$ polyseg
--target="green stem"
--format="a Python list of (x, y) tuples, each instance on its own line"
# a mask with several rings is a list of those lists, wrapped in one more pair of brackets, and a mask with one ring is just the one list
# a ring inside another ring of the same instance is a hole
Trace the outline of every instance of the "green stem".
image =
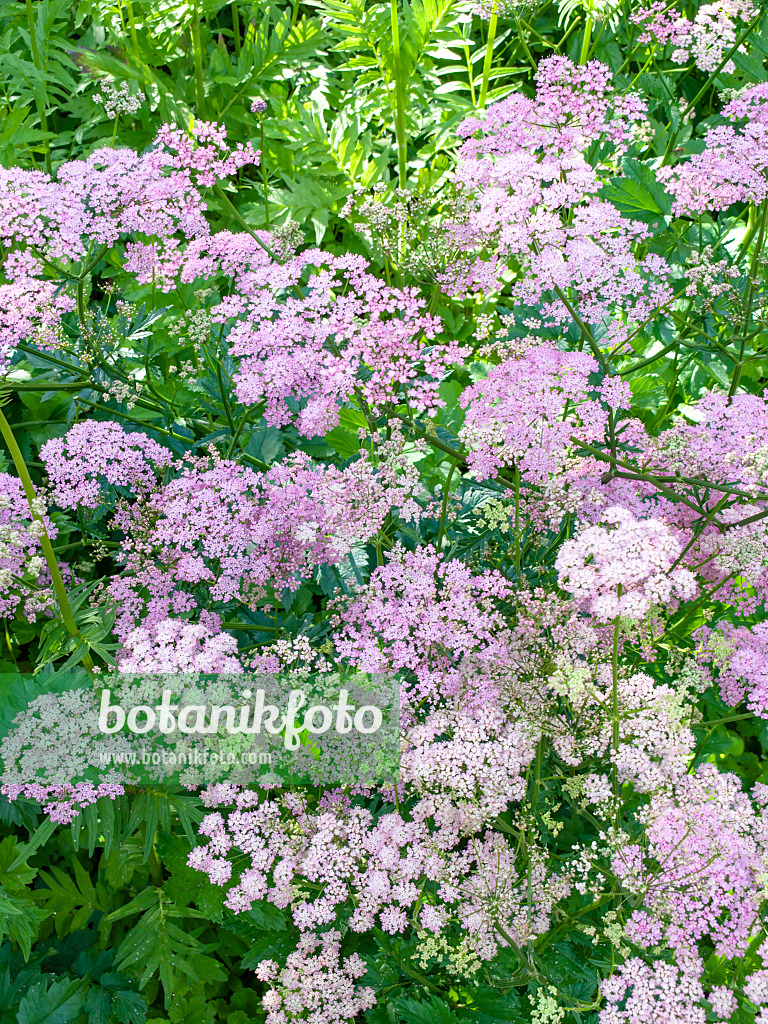
[(583, 40), (579, 60), (579, 64), (585, 64), (588, 58), (591, 41), (593, 22), (591, 15), (588, 15), (586, 19)]
[(461, 462), (465, 460), (466, 456), (464, 452), (451, 447), (441, 441), (434, 435), (421, 428), (413, 421), (407, 417), (393, 411), (392, 416), (396, 419), (403, 423), (414, 433), (418, 436), (426, 440), (434, 447), (458, 460)]
[(200, 26), (198, 5), (196, 1), (193, 8), (191, 28), (196, 95), (197, 115), (201, 120), (205, 115), (205, 101), (203, 83), (202, 50), (200, 35)]
[[(4, 414), (0, 408), (0, 432), (8, 448), (25, 493), (33, 520), (40, 524), (41, 533), (40, 544), (49, 570), (62, 619), (69, 634), (74, 638), (83, 640), (70, 607), (64, 582), (43, 519), (38, 510), (38, 505), (34, 487), (22, 454), (12, 430)], [(93, 674), (94, 663), (87, 651), (82, 661), (89, 674)]]
[(399, 23), (397, 5), (397, 0), (390, 0), (391, 26), (394, 63), (395, 85), (395, 124), (398, 154), (398, 181), (400, 189), (406, 189), (406, 142), (405, 119), (405, 99), (402, 79), (400, 55)]
[(233, 34), (236, 60), (239, 59), (241, 51), (240, 26), (239, 19), (238, 3), (237, 0), (233, 0), (231, 4), (231, 10), (233, 29)]
[[(26, 0), (26, 9), (31, 49), (35, 67), (41, 74), (44, 70), (41, 63), (37, 40), (35, 22), (32, 4), (32, 0)], [(46, 98), (41, 101), (36, 88), (35, 98), (42, 131), (47, 135)], [(44, 142), (44, 150), (46, 171), (51, 176), (52, 168), (49, 139), (45, 137)], [(42, 93), (45, 97), (44, 85)]]
[(749, 269), (749, 279), (744, 318), (743, 332), (740, 341), (739, 353), (729, 391), (729, 402), (737, 391), (743, 367), (745, 348), (749, 331), (749, 322), (751, 317), (755, 288), (754, 281), (765, 240), (766, 228), (768, 224), (768, 201), (763, 206), (758, 235)]
[[(531, 812), (535, 817), (540, 788), (544, 746), (544, 736), (540, 735), (536, 749), (535, 776), (531, 804)], [(527, 898), (529, 927), (532, 925), (533, 911), (533, 896), (532, 885), (533, 863), (529, 855), (527, 870)], [(531, 926), (529, 940), (529, 957), (534, 953), (533, 940), (533, 930)]]
[(748, 213), (747, 229), (744, 238), (741, 243), (735, 259), (737, 264), (746, 253), (751, 242), (758, 229), (758, 223), (757, 206), (751, 202)]
[(230, 459), (238, 441), (241, 433), (245, 425), (251, 414), (252, 410), (246, 409), (237, 427), (227, 451), (225, 458)]
[(604, 17), (601, 23), (597, 34), (592, 40), (589, 52), (586, 59), (589, 60), (590, 56), (593, 56), (604, 31), (607, 21)]
[[(522, 29), (517, 13), (514, 14), (517, 29), (518, 39), (523, 49), (527, 59), (535, 75), (537, 69), (537, 65), (529, 49), (523, 28)], [(473, 98), (473, 106), (474, 104), (474, 96)]]
[(604, 372), (608, 374), (609, 368), (608, 363), (598, 346), (591, 330), (585, 322), (580, 317), (559, 286), (555, 286), (553, 289), (560, 299), (568, 311), (574, 321), (580, 329), (587, 340), (593, 353), (600, 364)]
[(222, 628), (226, 630), (259, 631), (274, 633), (277, 631), (277, 627), (246, 623), (235, 621), (226, 621), (222, 623)]
[(445, 531), (445, 525), (448, 503), (450, 492), (449, 488), (452, 477), (461, 460), (454, 460), (449, 470), (444, 486), (444, 491), (437, 543), (437, 550), (440, 551)]
[(77, 286), (76, 292), (77, 312), (78, 320), (81, 330), (85, 330), (86, 326), (85, 317), (84, 286), (84, 281), (79, 279)]
[(474, 71), (471, 60), (469, 45), (465, 45), (464, 50), (467, 68), (472, 107), (476, 107), (476, 98), (474, 84)]
[[(159, 889), (163, 888), (164, 880), (162, 864), (158, 855), (156, 846), (157, 840), (157, 831), (155, 830), (148, 853), (147, 862), (149, 867), (153, 885)], [(142, 822), (141, 831), (145, 844), (148, 834), (147, 822)]]
[(269, 200), (268, 191), (268, 174), (266, 164), (264, 141), (264, 133), (263, 116), (261, 122), (261, 138), (260, 161), (262, 172), (264, 192), (265, 222), (267, 230), (270, 226)]
[(281, 263), (280, 259), (273, 249), (265, 243), (247, 223), (229, 199), (218, 182), (212, 187), (215, 193), (230, 214), (244, 230), (254, 238), (261, 247), (276, 263)]
[(514, 471), (515, 507), (515, 562), (516, 584), (518, 591), (520, 587), (521, 567), (521, 557), (519, 527), (520, 495), (520, 477), (519, 468), (516, 463)]
[(534, 813), (538, 802), (541, 780), (541, 771), (543, 762), (544, 744), (544, 737), (542, 734), (537, 743), (534, 776), (534, 782), (531, 799), (531, 807)]
[(131, 0), (126, 0), (126, 8), (127, 12), (133, 51), (137, 64), (141, 65), (139, 53), (139, 47), (137, 29)]
[(484, 110), (485, 106), (493, 55), (493, 47), (495, 39), (498, 19), (495, 11), (496, 5), (494, 2), (494, 11), (489, 22), (488, 35), (486, 47), (480, 93), (478, 101), (478, 108)]
[[(689, 103), (681, 115), (680, 124), (684, 124), (688, 114), (692, 110), (744, 41), (759, 23), (763, 16), (766, 6), (765, 1), (761, 6), (759, 12), (726, 53), (714, 71), (710, 75), (705, 83)], [(675, 145), (679, 132), (679, 128), (671, 136), (662, 160), (662, 165), (667, 163)], [(671, 128), (671, 122), (669, 122), (659, 138)]]
[[(614, 754), (618, 753), (620, 741), (620, 730), (618, 688), (618, 671), (620, 627), (620, 618), (618, 615), (614, 621), (614, 628), (612, 658), (612, 746)], [(616, 804), (616, 814), (618, 814), (619, 795), (619, 787), (618, 766), (614, 761), (613, 770), (613, 791)], [(621, 596), (621, 586), (619, 586), (617, 595)]]

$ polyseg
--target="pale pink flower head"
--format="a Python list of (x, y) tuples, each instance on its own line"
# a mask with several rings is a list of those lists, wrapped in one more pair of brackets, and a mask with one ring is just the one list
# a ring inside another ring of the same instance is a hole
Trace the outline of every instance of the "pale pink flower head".
[(130, 633), (119, 658), (119, 671), (124, 674), (133, 673), (239, 673), (243, 671), (243, 667), (237, 655), (237, 642), (232, 635), (222, 632), (215, 633), (206, 625), (169, 618), (148, 626), (140, 626)]
[(112, 421), (85, 420), (72, 426), (64, 438), (56, 438), (48, 441), (41, 447), (41, 456), (53, 488), (54, 501), (62, 508), (75, 508), (79, 505), (95, 509), (103, 500), (102, 483), (122, 487), (129, 487), (140, 493), (149, 491), (157, 485), (157, 475), (173, 461), (172, 453), (141, 431), (127, 432), (119, 424)]
[(584, 610), (590, 613), (600, 622), (607, 622), (621, 616), (637, 620), (643, 619), (655, 606), (671, 606), (679, 599), (688, 600), (695, 596), (697, 589), (696, 579), (689, 570), (673, 565), (682, 551), (682, 543), (662, 521), (654, 519), (637, 519), (632, 512), (620, 507), (613, 507), (603, 511), (599, 524), (583, 528), (575, 538), (562, 544), (555, 563), (559, 585), (574, 596)]

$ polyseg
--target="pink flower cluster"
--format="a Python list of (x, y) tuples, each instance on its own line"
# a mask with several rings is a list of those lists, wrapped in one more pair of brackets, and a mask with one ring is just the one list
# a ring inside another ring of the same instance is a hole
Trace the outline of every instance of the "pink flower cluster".
[[(266, 399), (265, 419), (272, 425), (281, 426), (293, 421), (304, 436), (324, 435), (339, 423), (339, 406), (355, 396), (375, 409), (385, 403), (404, 404), (416, 413), (433, 412), (443, 404), (438, 393), (439, 382), (468, 352), (455, 342), (431, 343), (440, 327), (440, 320), (423, 312), (425, 302), (414, 288), (392, 289), (366, 270), (366, 260), (356, 255), (335, 256), (311, 249), (283, 264), (265, 263), (244, 277), (242, 293), (226, 298), (211, 310), (214, 322), (226, 325), (231, 354), (240, 360), (234, 384), (239, 400), (248, 406)], [(294, 291), (306, 277), (306, 286), (297, 297)], [(300, 412), (292, 413), (293, 404), (300, 403)]]
[[(730, 484), (755, 497), (768, 492), (768, 389), (762, 395), (738, 393), (731, 398), (721, 391), (705, 392), (694, 406), (695, 423), (681, 418), (660, 434), (657, 444), (658, 454), (653, 460), (657, 465), (714, 483)], [(648, 438), (649, 448), (654, 442)]]
[(25, 276), (21, 276), (7, 284), (0, 285), (0, 374), (4, 374), (19, 343), (27, 341), (47, 350), (53, 350), (59, 347), (63, 340), (60, 324), (61, 316), (74, 308), (74, 299), (56, 283)]
[(157, 486), (157, 472), (170, 466), (173, 460), (172, 453), (140, 431), (127, 432), (114, 421), (85, 420), (72, 426), (65, 437), (50, 440), (41, 447), (41, 457), (52, 485), (52, 498), (60, 508), (97, 508), (104, 498), (101, 484), (103, 480), (111, 486), (134, 489), (139, 493), (145, 493)]
[(222, 632), (213, 632), (207, 623), (202, 622), (197, 624), (176, 619), (166, 619), (154, 623), (150, 626), (140, 626), (130, 633), (119, 656), (118, 668), (122, 674), (141, 673), (240, 673), (244, 668), (237, 655), (237, 642), (232, 635)]
[(369, 987), (355, 985), (356, 980), (366, 974), (367, 966), (356, 952), (341, 960), (341, 933), (335, 930), (329, 930), (317, 936), (305, 933), (300, 939), (296, 950), (288, 955), (283, 967), (272, 960), (264, 960), (256, 967), (256, 976), (260, 980), (271, 984), (261, 1003), (267, 1012), (266, 1024), (284, 1024), (289, 1020), (305, 1019), (330, 1024), (346, 1024), (376, 1005), (375, 992)]
[(563, 56), (551, 56), (539, 62), (536, 73), (537, 91), (535, 101), (517, 93), (491, 106), (485, 119), (469, 118), (458, 129), (457, 134), (466, 138), (482, 130), (483, 138), (466, 143), (462, 151), (462, 159), (490, 154), (515, 154), (524, 149), (544, 149), (553, 153), (583, 152), (595, 141), (608, 141), (621, 149), (632, 139), (635, 125), (643, 121), (647, 104), (637, 95), (620, 93), (612, 84), (613, 75), (608, 66), (593, 60), (586, 64), (576, 64)]
[(0, 244), (12, 251), (3, 268), (13, 283), (0, 286), (0, 371), (4, 368), (19, 341), (31, 339), (47, 348), (55, 347), (60, 314), (73, 308), (73, 299), (51, 282), (31, 279), (43, 272), (37, 256), (65, 266), (90, 258), (95, 247), (109, 248), (127, 235), (142, 234), (155, 238), (153, 244), (126, 241), (123, 268), (151, 281), (153, 267), (163, 268), (161, 257), (167, 247), (172, 254), (178, 247), (177, 233), (188, 239), (209, 234), (203, 197), (197, 185), (208, 186), (259, 158), (250, 145), (227, 149), (224, 130), (214, 123), (198, 122), (189, 134), (167, 125), (160, 129), (153, 147), (141, 155), (127, 149), (100, 148), (85, 159), (62, 163), (53, 178), (42, 171), (0, 167)]
[(15, 800), (21, 797), (36, 801), (42, 805), (43, 813), (49, 816), (52, 821), (58, 824), (68, 824), (78, 817), (82, 811), (102, 798), (114, 800), (125, 793), (124, 785), (118, 783), (104, 782), (96, 784), (89, 782), (80, 782), (73, 784), (46, 785), (41, 783), (17, 784), (3, 785), (2, 792), (8, 799)]
[[(461, 808), (444, 797), (426, 796), (411, 809), (410, 820), (395, 811), (374, 818), (369, 809), (351, 805), (346, 794), (330, 794), (325, 805), (310, 813), (302, 796), (289, 793), (275, 800), (262, 800), (253, 792), (232, 793), (220, 786), (214, 797), (236, 804), (226, 817), (218, 812), (205, 816), (199, 830), (210, 842), (191, 851), (189, 865), (206, 873), (213, 883), (223, 885), (230, 880), (232, 866), (226, 854), (244, 852), (250, 862), (228, 893), (224, 904), (237, 913), (248, 910), (254, 900), (265, 898), (278, 907), (290, 907), (294, 924), (303, 932), (318, 930), (335, 921), (338, 909), (351, 898), (354, 908), (348, 924), (353, 932), (362, 933), (378, 926), (387, 934), (399, 935), (418, 922), (430, 932), (439, 933), (455, 915), (472, 932), (471, 947), (476, 956), (489, 960), (511, 937), (519, 943), (548, 929), (553, 901), (569, 893), (570, 883), (537, 866), (530, 878), (518, 875), (509, 846), (498, 832), (487, 832), (468, 845), (463, 841)], [(438, 882), (437, 897), (424, 901), (425, 881)], [(296, 898), (304, 880), (312, 885)], [(289, 831), (284, 826), (289, 819), (295, 823)]]
[(91, 244), (112, 246), (122, 235), (137, 232), (161, 238), (172, 237), (178, 231), (189, 237), (208, 233), (203, 200), (193, 181), (191, 168), (179, 168), (168, 174), (166, 169), (173, 159), (157, 145), (143, 155), (127, 149), (101, 148), (85, 159), (65, 163), (58, 169), (55, 179), (42, 172), (10, 168), (0, 169), (0, 234), (6, 247), (23, 246), (54, 260), (69, 261), (83, 259)]
[[(462, 391), (460, 402), (468, 409), (460, 436), (469, 451), (468, 461), (480, 478), (495, 476), (501, 467), (513, 464), (529, 483), (543, 485), (561, 469), (571, 447), (571, 436), (575, 433), (588, 442), (602, 438), (609, 413), (600, 402), (590, 395), (589, 375), (598, 369), (596, 361), (586, 353), (562, 351), (543, 345), (529, 349), (522, 358), (508, 360), (490, 369), (488, 376)], [(629, 404), (629, 386), (619, 380), (618, 393), (612, 395), (614, 408)]]
[(161, 127), (155, 138), (155, 146), (166, 151), (166, 166), (174, 168), (183, 175), (191, 174), (195, 183), (207, 187), (213, 186), (217, 181), (234, 174), (242, 167), (249, 164), (258, 165), (259, 153), (254, 150), (251, 143), (238, 143), (234, 151), (228, 148), (226, 140), (226, 128), (215, 122), (196, 121), (192, 123), (189, 133), (175, 126), (167, 124)]
[(536, 304), (547, 298), (537, 325), (568, 325), (573, 315), (554, 288), (566, 293), (584, 321), (603, 328), (615, 343), (627, 336), (629, 323), (643, 323), (673, 296), (665, 280), (669, 268), (664, 260), (652, 254), (638, 261), (633, 253), (636, 242), (648, 234), (647, 225), (624, 218), (612, 204), (598, 200), (601, 179), (584, 154), (597, 141), (609, 143), (614, 160), (644, 120), (646, 105), (631, 94), (622, 97), (612, 86), (610, 69), (596, 61), (580, 67), (559, 56), (540, 62), (535, 101), (516, 94), (490, 107), (484, 122), (472, 117), (461, 126), (460, 135), (478, 134), (460, 148), (456, 175), (463, 197), (463, 216), (451, 227), (458, 242), (468, 251), (492, 250), (497, 255), (489, 260), (479, 258), (470, 276), (452, 284), (458, 292), (474, 284), (487, 290), (497, 287), (499, 276), (510, 260), (519, 269), (514, 291), (518, 303)]
[(707, 1018), (703, 1004), (704, 990), (698, 977), (660, 960), (647, 964), (641, 958), (633, 957), (620, 966), (612, 976), (602, 982), (600, 987), (607, 1004), (600, 1012), (600, 1024), (635, 1024), (666, 1021), (676, 1024), (706, 1024)]
[(683, 162), (660, 168), (656, 173), (658, 178), (675, 198), (673, 209), (676, 214), (694, 216), (701, 213), (721, 211), (738, 202), (762, 203), (768, 194), (768, 85), (762, 84), (751, 88), (723, 108), (722, 115), (733, 121), (748, 118), (746, 125), (740, 129), (725, 125), (710, 128), (705, 135), (703, 150)]
[(437, 709), (406, 731), (400, 766), (401, 778), (412, 794), (442, 796), (462, 808), (462, 831), (477, 832), (505, 811), (510, 803), (525, 798), (525, 773), (534, 758), (537, 737), (527, 723), (513, 720), (493, 702), (476, 709)]
[[(214, 278), (220, 275), (227, 275), (235, 278), (235, 289), (249, 295), (257, 285), (251, 281), (251, 273), (272, 266), (272, 261), (262, 245), (251, 234), (220, 231), (213, 234), (191, 239), (185, 243), (176, 238), (166, 240), (161, 250), (156, 243), (131, 242), (131, 269), (140, 283), (151, 283), (154, 279), (158, 287), (167, 291), (173, 290), (179, 281), (186, 284), (202, 279)], [(256, 234), (267, 245), (273, 248), (280, 248), (279, 242), (268, 232), (262, 231)]]
[(310, 578), (319, 565), (339, 562), (354, 546), (376, 534), (391, 510), (393, 499), (404, 505), (408, 500), (408, 484), (389, 491), (369, 461), (361, 459), (344, 470), (316, 464), (301, 452), (263, 474), (228, 460), (189, 467), (157, 491), (119, 508), (113, 524), (127, 535), (124, 544), (125, 571), (109, 583), (109, 593), (119, 606), (118, 634), (123, 640), (145, 615), (147, 627), (167, 618), (195, 613), (201, 586), (214, 602), (238, 601), (252, 608), (271, 601), (284, 587), (294, 591), (302, 579)]
[(564, 542), (559, 551), (555, 563), (559, 585), (574, 596), (578, 602), (600, 622), (608, 622), (619, 616), (641, 620), (656, 606), (673, 606), (677, 599), (689, 600), (695, 596), (698, 589), (695, 577), (688, 569), (673, 566), (683, 549), (682, 543), (663, 522), (653, 519), (639, 520), (630, 512), (620, 506), (605, 510), (598, 525), (582, 528), (575, 539)]
[(398, 544), (393, 548), (385, 565), (375, 569), (368, 582), (337, 602), (335, 646), (338, 654), (365, 672), (410, 671), (415, 678), (412, 697), (434, 701), (466, 689), (466, 680), (460, 666), (466, 657), (475, 664), (474, 679), (483, 686), (475, 663), (490, 665), (502, 663), (507, 659), (506, 631), (498, 603), (510, 598), (513, 589), (501, 574), (490, 570), (476, 576), (467, 564), (458, 560), (448, 561), (431, 547), (422, 547), (411, 553)]
[[(699, 7), (692, 21), (679, 13), (664, 0), (658, 0), (650, 6), (632, 14), (630, 20), (644, 28), (637, 41), (641, 43), (673, 48), (668, 57), (675, 63), (685, 65), (691, 61), (702, 71), (712, 74), (718, 69), (724, 56), (736, 42), (742, 26), (738, 26), (737, 22), (747, 22), (756, 15), (757, 10), (749, 0), (720, 0)], [(724, 74), (733, 74), (736, 69), (733, 60), (729, 59), (721, 69)], [(742, 44), (738, 51), (744, 53), (746, 48)]]
[(696, 943), (703, 939), (714, 945), (716, 955), (729, 958), (742, 957), (754, 936), (764, 898), (763, 887), (768, 864), (768, 828), (736, 775), (719, 772), (713, 764), (701, 764), (694, 773), (681, 776), (669, 793), (657, 793), (645, 811), (644, 842), (625, 847), (611, 862), (626, 889), (642, 897), (642, 908), (633, 912), (627, 924), (628, 937), (641, 946), (650, 947), (663, 941), (677, 952), (678, 960), (695, 955)]
[[(41, 554), (40, 539), (42, 532), (39, 522), (33, 520), (28, 502), (20, 481), (16, 477), (0, 472), (0, 617), (9, 618), (25, 600), (34, 622), (34, 609), (42, 611), (41, 595), (34, 593), (28, 583), (46, 585), (44, 576), (45, 565)], [(57, 531), (54, 524), (44, 515), (43, 521), (50, 537), (55, 538)]]
[(748, 708), (759, 717), (768, 718), (768, 622), (759, 622), (751, 626), (735, 626), (723, 621), (714, 629), (702, 628), (703, 651), (698, 655), (698, 660), (705, 664), (710, 663), (717, 671), (717, 679), (721, 695), (728, 704), (735, 706), (746, 698)]

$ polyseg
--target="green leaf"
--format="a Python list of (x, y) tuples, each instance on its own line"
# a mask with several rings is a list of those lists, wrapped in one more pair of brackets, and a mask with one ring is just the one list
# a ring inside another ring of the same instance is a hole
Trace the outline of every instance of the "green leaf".
[(425, 1001), (420, 1002), (409, 998), (396, 999), (392, 1001), (401, 1019), (407, 1024), (458, 1024), (459, 1019), (454, 1011), (441, 999), (434, 995), (430, 994)]
[(157, 836), (157, 849), (166, 870), (172, 875), (164, 884), (164, 893), (179, 907), (186, 907), (192, 901), (206, 918), (220, 925), (223, 920), (223, 905), (226, 894), (225, 887), (201, 883), (201, 873), (187, 865), (187, 859), (192, 846), (186, 838), (162, 832)]
[(349, 458), (357, 454), (363, 443), (358, 436), (357, 431), (362, 428), (367, 428), (367, 423), (364, 415), (359, 409), (342, 408), (340, 412), (340, 424), (324, 436), (326, 441), (342, 458)]
[(55, 921), (57, 934), (70, 934), (84, 927), (94, 912), (105, 913), (109, 910), (109, 898), (106, 888), (100, 883), (94, 884), (89, 874), (76, 857), (72, 857), (70, 863), (72, 875), (54, 864), (49, 871), (40, 870), (40, 877), (47, 887), (34, 890), (33, 896), (57, 917)]
[(611, 179), (600, 191), (600, 196), (612, 204), (623, 213), (632, 215), (643, 214), (661, 215), (662, 211), (650, 191), (642, 184), (630, 178), (620, 177)]
[(110, 915), (108, 920), (114, 921), (146, 908), (138, 922), (126, 935), (117, 952), (116, 965), (119, 969), (132, 968), (140, 972), (139, 985), (142, 989), (153, 975), (158, 974), (165, 993), (165, 1007), (169, 1006), (174, 990), (176, 977), (179, 972), (194, 980), (197, 976), (196, 968), (189, 962), (189, 956), (203, 951), (203, 947), (199, 941), (173, 923), (173, 919), (199, 918), (204, 915), (188, 908), (179, 909), (165, 897), (161, 889), (150, 886), (126, 906)]
[(247, 435), (247, 440), (243, 447), (243, 451), (269, 465), (283, 457), (285, 453), (285, 448), (281, 433), (278, 429), (262, 423), (253, 427)]
[(66, 980), (54, 981), (49, 984), (47, 978), (35, 984), (20, 1001), (17, 1018), (18, 1024), (72, 1024), (84, 1003), (84, 982), (71, 982)]
[(517, 1023), (520, 1018), (520, 1000), (516, 992), (502, 992), (484, 985), (472, 987), (471, 998), (471, 1005), (468, 1011), (463, 1011), (459, 1013), (460, 1018), (464, 1019), (466, 1014), (471, 1013), (472, 1019), (481, 1024), (491, 1024), (492, 1020), (495, 1024)]

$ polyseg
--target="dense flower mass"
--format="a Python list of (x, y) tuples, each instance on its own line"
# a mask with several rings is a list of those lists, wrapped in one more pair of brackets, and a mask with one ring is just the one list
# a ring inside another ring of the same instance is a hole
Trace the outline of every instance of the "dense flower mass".
[(91, 245), (110, 246), (123, 234), (139, 233), (170, 240), (179, 230), (188, 239), (208, 232), (203, 198), (196, 184), (209, 185), (257, 158), (252, 148), (240, 146), (232, 152), (226, 148), (224, 132), (217, 126), (200, 121), (192, 129), (193, 140), (180, 130), (166, 125), (160, 130), (150, 151), (140, 155), (128, 149), (103, 147), (84, 160), (73, 160), (61, 165), (53, 179), (44, 172), (6, 168), (0, 175), (0, 232), (5, 246), (17, 245), (54, 260), (81, 260), (90, 250)]
[(342, 961), (340, 954), (340, 932), (330, 929), (319, 936), (303, 935), (295, 952), (289, 955), (283, 968), (271, 960), (262, 961), (256, 971), (257, 977), (271, 985), (261, 1003), (267, 1012), (266, 1024), (282, 1024), (288, 1014), (295, 1017), (307, 1011), (313, 1016), (330, 1024), (339, 1024), (376, 1005), (375, 993), (370, 987), (356, 985), (355, 981), (363, 975), (368, 968), (356, 952)]
[(237, 642), (231, 635), (222, 632), (214, 633), (203, 623), (195, 624), (176, 619), (166, 619), (154, 623), (152, 627), (138, 627), (128, 635), (120, 657), (119, 668), (122, 673), (236, 673), (242, 671), (242, 665), (237, 656)]
[[(544, 345), (528, 350), (522, 358), (508, 360), (491, 369), (487, 377), (465, 390), (461, 401), (468, 406), (461, 438), (471, 451), (470, 462), (480, 477), (495, 476), (501, 466), (512, 464), (532, 483), (542, 484), (561, 470), (571, 447), (571, 437), (574, 432), (586, 440), (602, 439), (609, 415), (599, 398), (590, 397), (589, 376), (599, 369), (596, 360), (585, 353), (564, 353)], [(614, 408), (626, 403), (629, 388), (617, 380), (619, 387), (609, 394)]]
[[(44, 514), (44, 509), (38, 506), (35, 510), (39, 516), (33, 517), (20, 481), (4, 472), (0, 477), (0, 616), (9, 616), (25, 601), (28, 615), (34, 620), (35, 610), (42, 610), (41, 603), (42, 594), (36, 588), (44, 579), (45, 564), (40, 549), (40, 538), (46, 528), (49, 536), (56, 537), (56, 528)], [(52, 594), (46, 597), (51, 600)]]
[(749, 119), (740, 129), (720, 124), (707, 131), (702, 152), (694, 154), (688, 161), (660, 169), (658, 176), (675, 198), (674, 211), (679, 214), (692, 214), (724, 210), (736, 202), (752, 202), (758, 205), (766, 199), (768, 183), (768, 86), (759, 85), (749, 89), (723, 109), (722, 114), (731, 121)]
[(90, 420), (74, 425), (64, 439), (52, 439), (41, 448), (41, 456), (52, 484), (55, 501), (62, 508), (74, 508), (79, 505), (96, 509), (102, 499), (101, 480), (115, 487), (133, 487), (141, 491), (151, 490), (156, 484), (156, 473), (171, 464), (172, 454), (139, 430), (129, 434), (118, 424), (111, 421), (101, 422)]
[(632, 13), (631, 21), (644, 27), (638, 42), (671, 46), (670, 60), (683, 66), (691, 60), (703, 71), (714, 74), (719, 69), (732, 74), (736, 69), (732, 57), (735, 48), (742, 54), (746, 48), (738, 43), (743, 24), (749, 21), (759, 12), (748, 0), (724, 0), (700, 6), (692, 20), (681, 14), (663, 0), (659, 0), (649, 7)]
[(654, 519), (636, 520), (632, 513), (616, 506), (603, 512), (600, 524), (584, 528), (576, 538), (565, 542), (559, 551), (555, 565), (560, 585), (574, 596), (598, 621), (606, 622), (620, 616), (635, 619), (643, 618), (656, 605), (668, 605), (679, 598), (689, 599), (695, 596), (697, 586), (693, 574), (687, 568), (677, 568), (676, 563), (682, 551), (682, 544), (664, 524)]
[(333, 564), (344, 558), (356, 544), (373, 537), (392, 510), (392, 503), (405, 506), (405, 516), (418, 514), (418, 506), (412, 504), (407, 481), (399, 487), (386, 488), (373, 466), (364, 458), (344, 470), (315, 464), (302, 452), (262, 473), (226, 460), (192, 466), (142, 500), (118, 508), (114, 522), (124, 533), (124, 573), (109, 584), (109, 591), (120, 607), (119, 630), (122, 639), (146, 614), (148, 626), (172, 616), (194, 612), (197, 592), (203, 587), (215, 602), (240, 601), (252, 609), (271, 602), (282, 589), (294, 590), (322, 564)]
[[(414, 290), (392, 289), (366, 271), (366, 261), (356, 256), (334, 257), (311, 249), (278, 267), (270, 263), (248, 274), (244, 295), (224, 301), (212, 311), (214, 322), (230, 325), (228, 337), (231, 353), (240, 359), (234, 387), (240, 400), (249, 405), (266, 398), (266, 421), (278, 427), (294, 420), (301, 433), (308, 437), (325, 434), (338, 423), (339, 405), (356, 395), (375, 411), (382, 405), (404, 403), (416, 413), (432, 412), (442, 404), (437, 389), (440, 380), (468, 351), (455, 343), (431, 343), (441, 325), (439, 319), (423, 312), (425, 302)], [(294, 294), (309, 267), (317, 270), (307, 280), (307, 293)], [(300, 404), (298, 415), (292, 414), (291, 405)], [(278, 302), (274, 293), (288, 293)]]
[(12, 356), (20, 342), (30, 341), (41, 348), (55, 350), (63, 341), (60, 325), (61, 316), (74, 308), (74, 300), (56, 284), (31, 277), (21, 276), (7, 284), (0, 285), (0, 372), (5, 376)]
[(423, 548), (414, 553), (397, 546), (385, 566), (374, 570), (368, 583), (340, 603), (338, 613), (339, 630), (334, 643), (339, 654), (364, 671), (408, 671), (414, 674), (416, 692), (420, 698), (437, 699), (464, 686), (460, 665), (461, 659), (471, 655), (489, 663), (503, 661), (506, 655), (503, 620), (497, 604), (512, 595), (509, 584), (499, 573), (491, 571), (476, 576), (460, 561), (446, 561), (435, 549)]
[(43, 260), (68, 267), (81, 262), (87, 268), (95, 249), (104, 253), (122, 237), (142, 235), (155, 239), (151, 244), (127, 241), (125, 266), (152, 280), (152, 269), (165, 249), (176, 250), (178, 233), (189, 240), (209, 233), (204, 201), (198, 185), (208, 186), (259, 158), (250, 145), (227, 149), (224, 130), (211, 123), (199, 122), (192, 127), (191, 138), (183, 131), (166, 125), (159, 131), (152, 148), (142, 155), (124, 148), (101, 147), (86, 159), (62, 163), (54, 178), (42, 171), (0, 167), (0, 239), (4, 248), (14, 250), (4, 261), (4, 272), (12, 281), (0, 286), (0, 371), (19, 342), (32, 338), (50, 348), (60, 339), (59, 317), (74, 307), (74, 298), (57, 282), (44, 279)]
[[(485, 119), (469, 118), (459, 130), (467, 139), (461, 148), (456, 175), (466, 207), (463, 217), (453, 226), (457, 238), (467, 248), (491, 250), (492, 259), (478, 256), (474, 268), (452, 286), (459, 288), (474, 284), (485, 290), (499, 287), (503, 272), (511, 265), (517, 268), (514, 298), (530, 307), (543, 304), (528, 326), (571, 324), (575, 308), (579, 317), (617, 341), (627, 336), (629, 323), (643, 323), (671, 298), (665, 260), (652, 253), (639, 260), (635, 254), (638, 242), (649, 233), (645, 224), (625, 218), (611, 203), (600, 200), (601, 172), (620, 156), (644, 122), (646, 105), (640, 98), (614, 89), (610, 69), (595, 60), (582, 68), (561, 57), (551, 57), (538, 65), (536, 99), (515, 95), (491, 107)], [(604, 166), (593, 166), (586, 153), (607, 148)]]

